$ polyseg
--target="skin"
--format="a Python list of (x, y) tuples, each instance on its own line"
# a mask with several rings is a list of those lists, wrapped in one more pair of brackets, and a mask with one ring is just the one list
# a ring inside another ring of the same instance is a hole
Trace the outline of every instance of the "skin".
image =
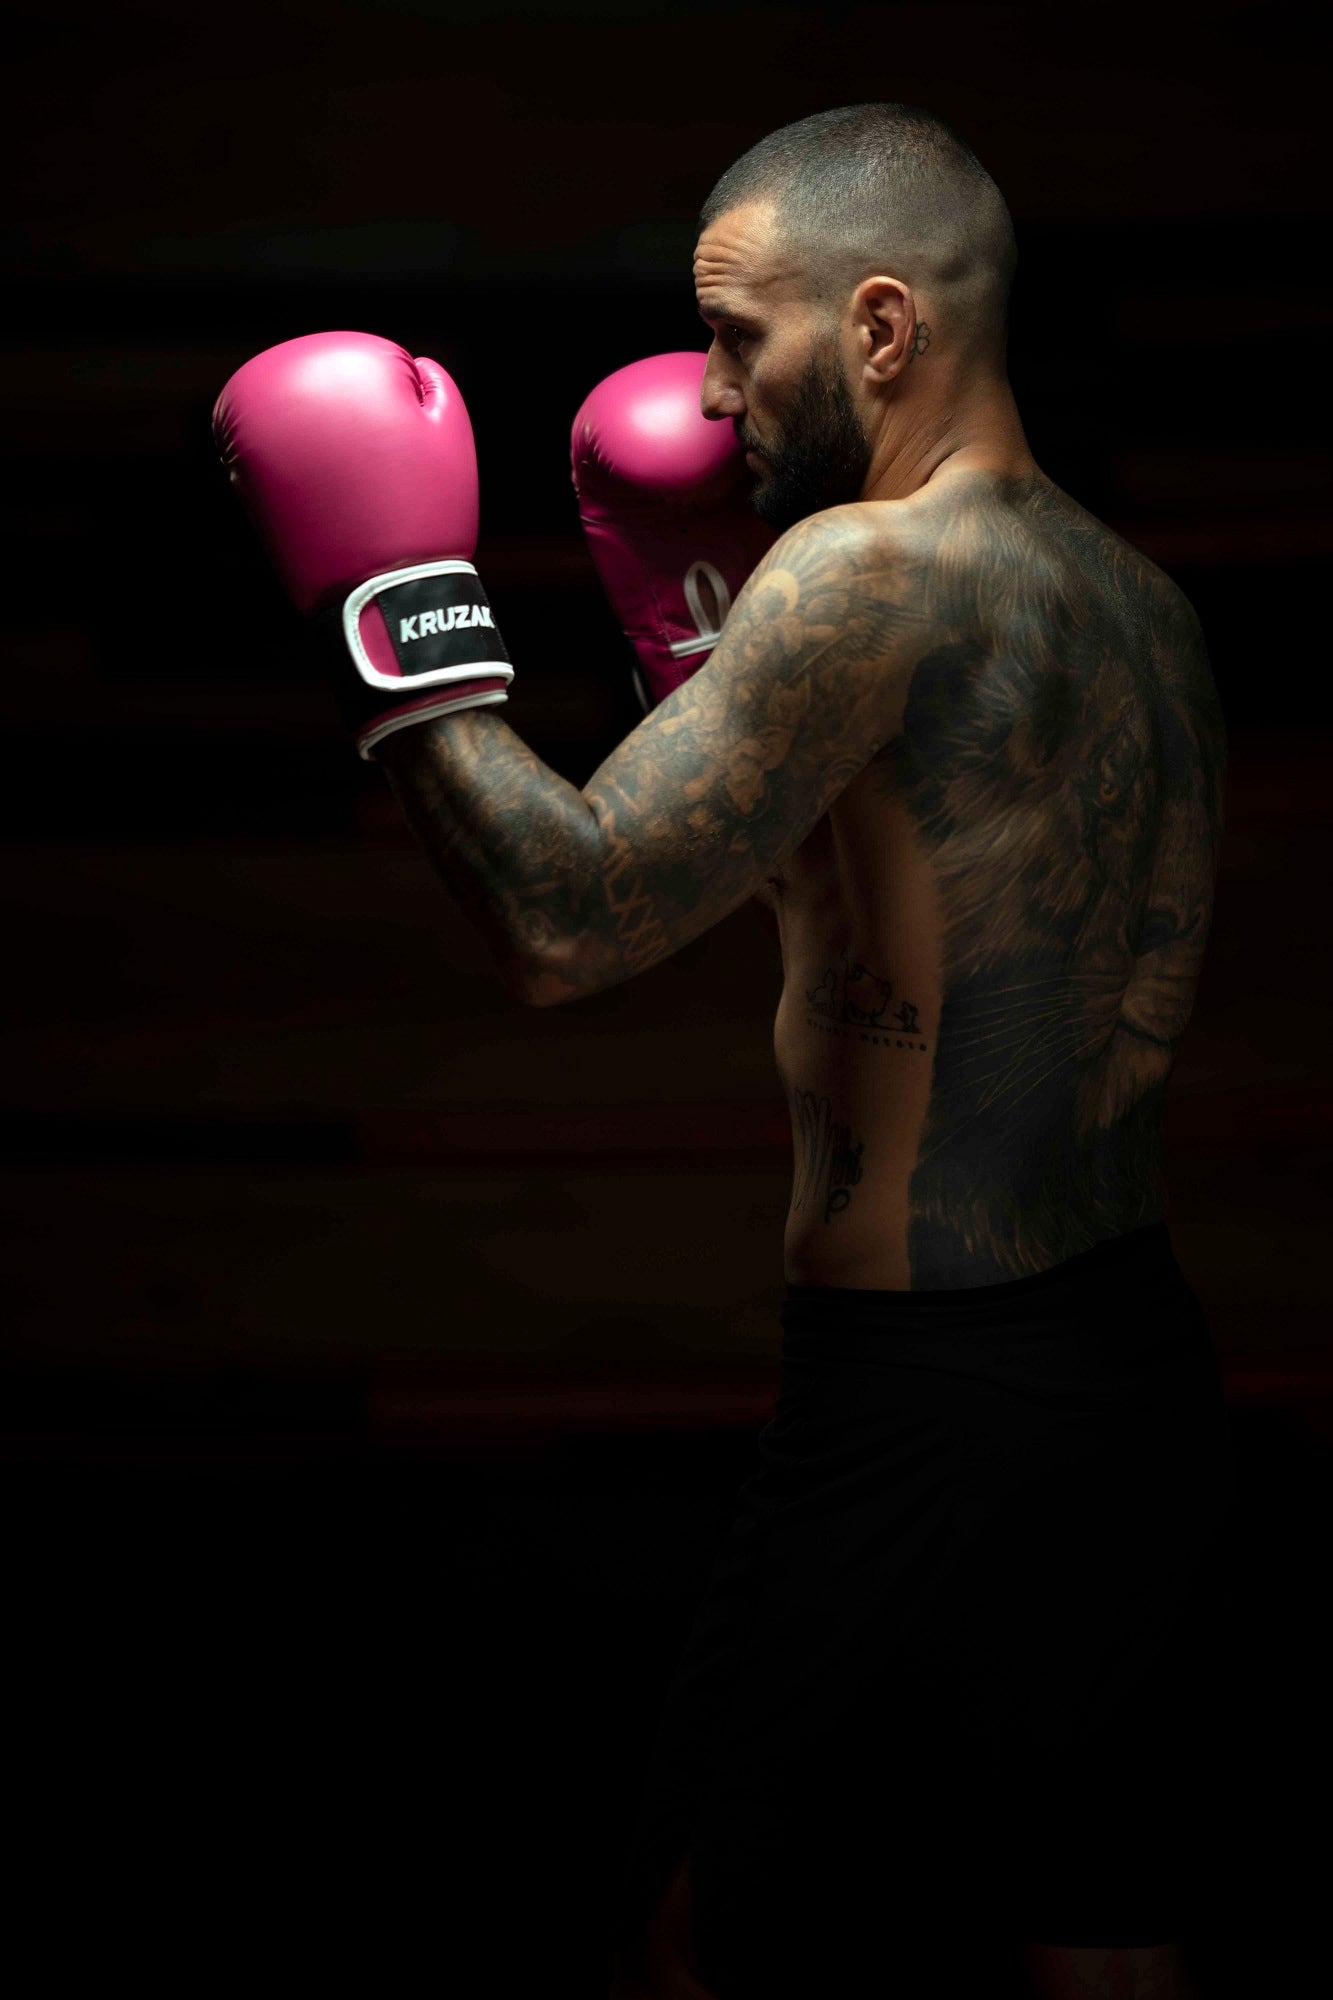
[[(1032, 458), (1002, 366), (913, 259), (822, 288), (766, 203), (728, 212), (701, 236), (694, 265), (699, 308), (712, 333), (701, 406), (752, 450), (756, 506), (790, 510), (810, 370), (822, 370), (858, 448), (855, 490), (791, 523), (740, 594), (708, 663), (639, 725), (579, 791), (542, 764), (494, 710), (473, 710), (388, 737), (379, 755), (434, 866), (475, 918), (513, 994), (533, 1006), (565, 1003), (643, 972), (754, 897), (773, 913), (785, 967), (774, 1049), (793, 1114), (794, 1174), (783, 1269), (791, 1282), (899, 1289), (973, 1287), (1037, 1271), (1164, 1214), (1160, 1123), (1165, 1084), (1191, 1007), (1209, 923), (1220, 826), (1225, 736), (1198, 622), (1176, 586), (1046, 479)], [(1025, 1962), (1034, 1993), (1184, 2000), (1195, 1992), (1170, 1945), (1083, 1952), (1031, 1944)], [(692, 1962), (688, 1853), (645, 1926), (641, 1960), (617, 1969), (615, 2000), (706, 1993)]]

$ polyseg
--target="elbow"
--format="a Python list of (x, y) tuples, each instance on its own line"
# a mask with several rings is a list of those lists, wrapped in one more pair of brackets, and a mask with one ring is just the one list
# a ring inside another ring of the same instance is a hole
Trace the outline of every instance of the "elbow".
[(516, 996), (524, 1006), (539, 1008), (549, 1008), (580, 997), (580, 991), (548, 973), (536, 975), (526, 981), (518, 988)]
[(584, 996), (590, 989), (579, 977), (570, 954), (547, 954), (539, 958), (521, 960), (509, 968), (506, 982), (513, 997), (522, 1005), (539, 1008), (553, 1007)]

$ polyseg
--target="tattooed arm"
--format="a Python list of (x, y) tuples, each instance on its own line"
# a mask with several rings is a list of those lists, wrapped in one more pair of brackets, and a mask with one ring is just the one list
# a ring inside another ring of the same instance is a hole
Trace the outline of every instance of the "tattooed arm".
[(706, 665), (639, 724), (580, 792), (542, 764), (492, 708), (467, 711), (385, 738), (379, 754), (435, 867), (481, 929), (512, 991), (534, 1005), (552, 1004), (615, 984), (673, 953), (753, 895), (901, 723), (912, 665), (932, 643), (923, 558), (897, 544), (880, 508), (855, 504), (814, 516), (783, 535), (746, 584)]

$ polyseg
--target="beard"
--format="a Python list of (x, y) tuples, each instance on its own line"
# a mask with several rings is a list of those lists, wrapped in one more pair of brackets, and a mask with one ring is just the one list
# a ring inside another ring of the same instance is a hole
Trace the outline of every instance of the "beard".
[(781, 532), (815, 512), (859, 500), (870, 463), (871, 449), (840, 366), (835, 346), (812, 354), (773, 443), (762, 445), (741, 429), (741, 442), (765, 460), (765, 471), (759, 475), (751, 497), (755, 510), (767, 524)]

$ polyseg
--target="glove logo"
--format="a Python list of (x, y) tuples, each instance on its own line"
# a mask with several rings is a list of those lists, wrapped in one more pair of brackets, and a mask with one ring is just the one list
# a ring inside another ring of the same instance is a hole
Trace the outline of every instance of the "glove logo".
[(356, 587), (343, 604), (340, 615), (344, 638), (361, 678), (372, 688), (397, 693), (408, 679), (416, 689), (478, 678), (480, 672), (506, 683), (514, 677), (508, 654), (479, 578), (470, 563), (452, 558), (381, 574)]
[(400, 618), (399, 644), (433, 635), (438, 636), (462, 628), (479, 626), (494, 629), (491, 607), (485, 604), (456, 604)]

